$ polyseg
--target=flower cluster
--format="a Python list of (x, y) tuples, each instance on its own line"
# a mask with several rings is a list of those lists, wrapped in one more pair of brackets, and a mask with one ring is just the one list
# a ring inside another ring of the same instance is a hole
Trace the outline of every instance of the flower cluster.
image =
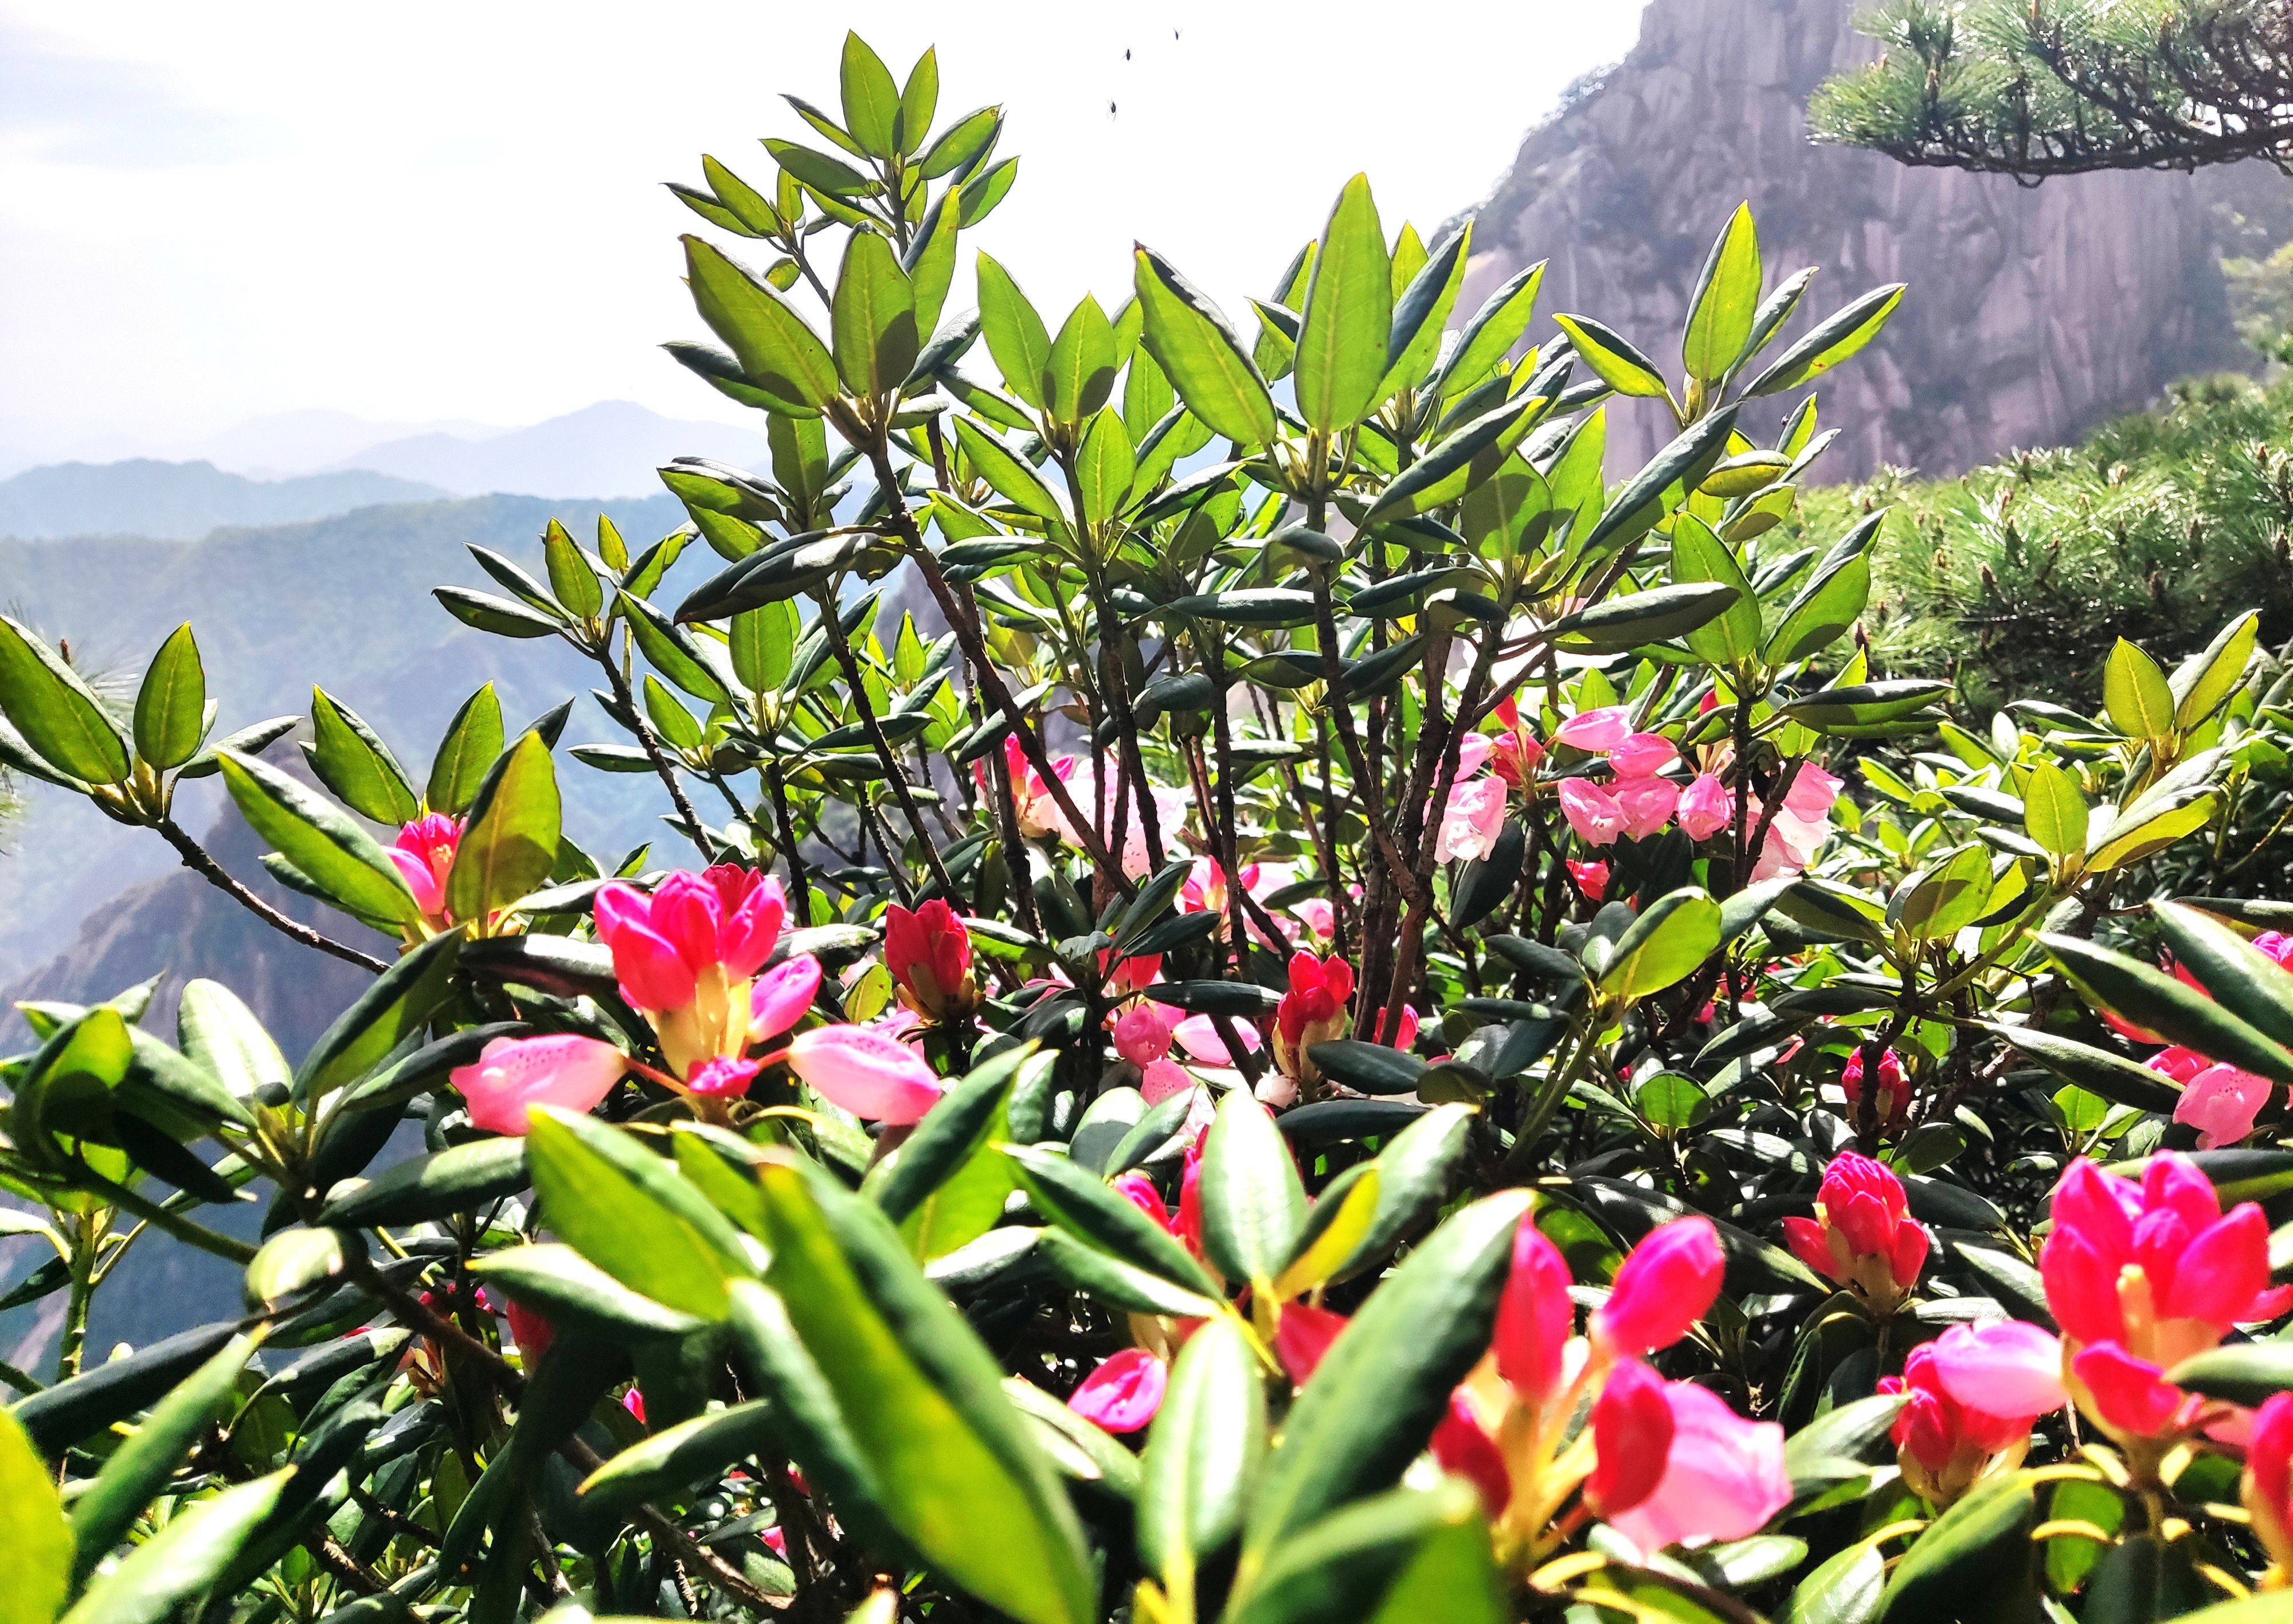
[(1908, 1216), (1906, 1193), (1900, 1181), (1884, 1165), (1849, 1150), (1836, 1157), (1822, 1175), (1814, 1220), (1787, 1216), (1783, 1222), (1787, 1244), (1795, 1255), (1819, 1274), (1858, 1293), (1883, 1315), (1892, 1313), (1916, 1284), (1931, 1243), (1926, 1230)]

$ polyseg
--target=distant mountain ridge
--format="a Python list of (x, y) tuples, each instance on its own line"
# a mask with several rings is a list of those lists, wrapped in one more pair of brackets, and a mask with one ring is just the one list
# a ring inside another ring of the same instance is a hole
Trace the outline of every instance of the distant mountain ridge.
[(222, 526), (279, 524), (314, 520), (375, 504), (435, 499), (446, 493), (437, 486), (374, 470), (328, 472), (271, 482), (221, 470), (209, 461), (172, 462), (139, 459), (106, 464), (69, 462), (30, 468), (0, 482), (0, 537), (40, 540), (93, 535), (131, 534), (162, 540), (193, 540)]
[(610, 400), (525, 427), (478, 435), (434, 432), (385, 442), (344, 458), (334, 465), (338, 470), (366, 470), (421, 482), (458, 494), (508, 493), (604, 500), (659, 491), (656, 468), (678, 455), (698, 455), (742, 467), (758, 466), (768, 452), (762, 433), (721, 423), (670, 419), (631, 402)]

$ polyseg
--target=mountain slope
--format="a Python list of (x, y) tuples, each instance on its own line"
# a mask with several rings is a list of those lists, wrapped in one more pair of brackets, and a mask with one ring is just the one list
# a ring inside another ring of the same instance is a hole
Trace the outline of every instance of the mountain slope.
[[(303, 525), (222, 531), (197, 544), (110, 538), (9, 546), (4, 556), (8, 600), (47, 636), (69, 637), (77, 662), (113, 688), (133, 681), (165, 635), (186, 618), (194, 623), (223, 729), (275, 715), (307, 712), (313, 682), (361, 712), (417, 774), (454, 710), (482, 681), (494, 680), (511, 727), (594, 686), (595, 671), (556, 640), (512, 642), (472, 631), (451, 619), (427, 595), (438, 583), (487, 584), (463, 548), (474, 541), (523, 557), (553, 513), (579, 532), (594, 525), (595, 508), (515, 496), (371, 508)], [(180, 938), (182, 922), (164, 911), (126, 910), (119, 894), (139, 882), (178, 873), (171, 852), (152, 834), (111, 824), (77, 799), (34, 784), (25, 786), (26, 814), (0, 849), (0, 989), (26, 978), (69, 949), (76, 967), (61, 981), (42, 970), (39, 984), (48, 995), (109, 995), (102, 978), (129, 968), (112, 954), (117, 941), (139, 931), (162, 942)], [(567, 767), (568, 832), (615, 853), (655, 829), (644, 782)], [(644, 545), (681, 523), (683, 513), (667, 495), (608, 508), (634, 545)], [(185, 786), (177, 817), (188, 829), (204, 829), (224, 813), (211, 780)], [(609, 737), (610, 727), (586, 699), (567, 727), (566, 743)], [(118, 913), (134, 929), (114, 932), (101, 922)], [(99, 930), (75, 945), (92, 914)]]
[[(1712, 239), (1739, 199), (1751, 201), (1772, 285), (1803, 265), (1822, 266), (1792, 333), (1875, 284), (1904, 280), (1910, 291), (1880, 340), (1823, 383), (1824, 423), (1843, 432), (1823, 467), (1830, 478), (1859, 477), (1883, 462), (1952, 473), (2017, 445), (2062, 442), (2104, 417), (2146, 403), (2172, 378), (2251, 361), (2232, 333), (2210, 214), (2190, 176), (2153, 174), (2077, 175), (2026, 190), (2007, 178), (1905, 167), (1871, 153), (1809, 143), (1803, 111), (1808, 94), (1833, 70), (1869, 57), (1875, 46), (1850, 26), (1861, 0), (1651, 0), (1633, 52), (1530, 135), (1479, 214), (1463, 312), (1525, 264), (1550, 257), (1541, 309), (1593, 315), (1674, 367), (1688, 300)], [(1637, 467), (1674, 431), (1661, 402), (1630, 402), (1610, 407), (1611, 470)]]
[(513, 492), (596, 499), (652, 493), (660, 489), (656, 468), (679, 454), (703, 456), (744, 467), (758, 465), (767, 453), (759, 432), (717, 423), (669, 419), (629, 402), (604, 402), (523, 428), (476, 437), (437, 432), (391, 441), (344, 457), (338, 467), (377, 471), (422, 482), (458, 493)]
[(207, 461), (171, 462), (142, 459), (104, 464), (71, 462), (33, 467), (0, 482), (0, 536), (33, 540), (103, 534), (131, 534), (166, 540), (194, 540), (223, 524), (275, 524), (317, 519), (371, 504), (427, 500), (443, 493), (435, 486), (372, 470), (334, 472), (277, 481), (258, 480), (223, 471)]

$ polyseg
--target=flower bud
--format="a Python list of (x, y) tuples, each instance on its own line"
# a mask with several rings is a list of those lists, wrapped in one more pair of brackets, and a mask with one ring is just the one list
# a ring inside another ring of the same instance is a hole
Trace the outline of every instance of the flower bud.
[(979, 995), (970, 970), (972, 949), (968, 930), (944, 901), (934, 897), (912, 912), (895, 903), (887, 909), (884, 962), (897, 987), (902, 1003), (925, 1021), (948, 1021), (967, 1019), (978, 1008)]
[(1702, 1216), (1687, 1216), (1660, 1225), (1641, 1239), (1618, 1269), (1607, 1302), (1592, 1315), (1592, 1330), (1595, 1344), (1618, 1357), (1641, 1356), (1677, 1342), (1708, 1311), (1719, 1294), (1725, 1262), (1714, 1225)]

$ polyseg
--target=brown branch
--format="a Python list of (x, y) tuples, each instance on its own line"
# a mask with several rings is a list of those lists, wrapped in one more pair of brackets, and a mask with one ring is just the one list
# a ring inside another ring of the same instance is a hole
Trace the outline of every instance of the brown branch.
[(385, 961), (331, 938), (296, 921), (262, 899), (228, 873), (170, 816), (161, 816), (153, 825), (181, 857), (182, 863), (279, 932), (297, 942), (378, 975), (390, 968)]

